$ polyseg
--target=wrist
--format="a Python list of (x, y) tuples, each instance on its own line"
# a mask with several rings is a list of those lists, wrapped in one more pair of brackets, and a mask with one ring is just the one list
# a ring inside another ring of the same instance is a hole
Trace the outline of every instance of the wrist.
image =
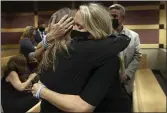
[(35, 96), (36, 96), (36, 98), (40, 99), (40, 96), (42, 99), (42, 90), (46, 88), (46, 87), (47, 86), (43, 85), (39, 87)]
[(52, 42), (55, 38), (56, 37), (52, 34), (54, 33), (48, 33), (46, 36), (46, 41), (49, 45), (50, 42), (51, 44)]
[(49, 32), (46, 36), (46, 41), (47, 43), (51, 42), (51, 39), (50, 41), (48, 37), (52, 37), (49, 35)]
[(44, 95), (47, 89), (47, 87), (43, 87), (40, 92), (39, 94), (41, 99), (42, 97), (44, 100)]
[(46, 38), (46, 36), (45, 36), (42, 41), (42, 45), (44, 49), (47, 49), (48, 48), (48, 44)]

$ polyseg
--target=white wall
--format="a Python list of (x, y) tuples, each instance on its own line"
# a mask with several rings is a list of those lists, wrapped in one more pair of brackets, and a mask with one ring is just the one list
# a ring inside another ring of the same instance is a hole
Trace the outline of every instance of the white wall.
[(143, 54), (147, 54), (148, 64), (149, 68), (151, 69), (160, 70), (161, 72), (161, 73), (166, 80), (167, 78), (167, 64), (166, 66), (167, 56), (166, 57), (167, 53), (166, 49), (141, 49), (141, 51)]

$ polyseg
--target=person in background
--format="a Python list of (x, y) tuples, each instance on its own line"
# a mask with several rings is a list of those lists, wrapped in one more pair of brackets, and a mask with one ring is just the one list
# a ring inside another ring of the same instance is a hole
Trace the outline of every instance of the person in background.
[(1, 101), (2, 107), (4, 112), (18, 112), (22, 113), (27, 111), (36, 104), (37, 104), (39, 100), (33, 97), (31, 93), (30, 94), (30, 90), (33, 84), (34, 83), (38, 82), (37, 78), (37, 74), (30, 71), (28, 67), (26, 58), (21, 54), (20, 54), (10, 58), (4, 71), (4, 75), (1, 80)]
[(35, 27), (31, 26), (27, 26), (24, 31), (20, 39), (19, 43), (20, 45), (19, 52), (25, 56), (27, 59), (29, 54), (29, 53), (34, 52), (36, 48), (36, 45), (34, 37), (36, 33)]
[(119, 75), (120, 59), (119, 61), (118, 53), (125, 49), (129, 43), (130, 39), (124, 35), (116, 37), (112, 34), (112, 24), (111, 19), (109, 13), (104, 6), (97, 4), (92, 3), (87, 5), (82, 5), (77, 12), (73, 20), (70, 8), (64, 8), (59, 10), (54, 14), (52, 16), (49, 22), (48, 28), (48, 33), (46, 37), (42, 40), (43, 47), (39, 49), (43, 49), (42, 58), (40, 66), (41, 71), (40, 75), (40, 79), (41, 83), (34, 84), (32, 88), (32, 92), (34, 96), (42, 98), (41, 108), (41, 112), (128, 112), (131, 110), (129, 97), (124, 93), (120, 84)]
[(46, 28), (45, 30), (46, 26), (43, 22), (43, 24), (38, 24), (38, 28), (36, 30), (35, 41), (37, 44), (41, 42), (42, 40), (46, 35), (46, 30), (45, 32)]
[(131, 40), (127, 48), (120, 53), (120, 56), (122, 60), (123, 64), (123, 70), (121, 74), (120, 75), (121, 79), (123, 83), (123, 86), (130, 97), (132, 98), (133, 86), (134, 81), (135, 77), (135, 73), (139, 66), (141, 57), (140, 46), (140, 42), (139, 35), (135, 32), (129, 29), (125, 28), (124, 24), (123, 26), (123, 21), (125, 17), (125, 9), (122, 5), (118, 4), (114, 4), (109, 7), (110, 13), (112, 20), (112, 25), (117, 34), (123, 34), (129, 36)]

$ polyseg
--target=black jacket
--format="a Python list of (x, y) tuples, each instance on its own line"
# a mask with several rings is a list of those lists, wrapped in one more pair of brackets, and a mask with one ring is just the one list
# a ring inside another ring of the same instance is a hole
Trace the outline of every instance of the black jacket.
[(30, 39), (26, 38), (23, 39), (22, 38), (19, 42), (20, 46), (20, 51), (19, 52), (25, 56), (27, 58), (29, 53), (36, 51), (35, 50), (34, 45)]
[[(128, 45), (130, 41), (130, 38), (124, 35), (117, 36), (112, 35), (106, 39), (100, 40), (93, 40), (81, 38), (75, 39), (70, 43), (69, 50), (70, 56), (64, 52), (57, 54), (56, 66), (56, 70), (53, 71), (52, 67), (46, 71), (40, 74), (40, 78), (42, 83), (51, 90), (59, 93), (64, 94), (80, 95), (81, 98), (88, 103), (96, 107), (95, 111), (108, 112), (128, 112), (131, 108), (127, 106), (130, 102), (129, 99), (122, 90), (119, 79), (119, 73), (120, 63), (119, 58), (117, 54), (125, 49)], [(41, 112), (51, 112), (62, 111), (45, 100), (43, 100), (41, 106)]]
[[(35, 41), (37, 44), (41, 42), (42, 40), (42, 38), (37, 28), (36, 32), (35, 37), (34, 35)], [(46, 32), (43, 33), (46, 35)]]

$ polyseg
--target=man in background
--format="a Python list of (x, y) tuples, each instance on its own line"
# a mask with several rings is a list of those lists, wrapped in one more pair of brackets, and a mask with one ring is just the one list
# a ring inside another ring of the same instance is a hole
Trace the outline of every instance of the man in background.
[(38, 28), (37, 28), (35, 37), (35, 41), (37, 44), (42, 41), (43, 37), (47, 36), (46, 35), (46, 31), (45, 30), (46, 26), (43, 22), (43, 24), (38, 24)]
[(132, 100), (133, 85), (135, 77), (135, 73), (139, 66), (140, 62), (141, 55), (140, 48), (140, 42), (139, 35), (135, 32), (124, 27), (123, 22), (123, 21), (125, 17), (125, 9), (122, 5), (118, 4), (114, 4), (109, 7), (110, 13), (112, 20), (112, 24), (113, 28), (117, 34), (122, 34), (126, 35), (131, 38), (131, 41), (126, 49), (120, 53), (120, 58), (121, 56), (123, 66), (123, 70), (120, 76), (121, 78), (121, 80), (125, 89), (125, 90), (131, 98)]

